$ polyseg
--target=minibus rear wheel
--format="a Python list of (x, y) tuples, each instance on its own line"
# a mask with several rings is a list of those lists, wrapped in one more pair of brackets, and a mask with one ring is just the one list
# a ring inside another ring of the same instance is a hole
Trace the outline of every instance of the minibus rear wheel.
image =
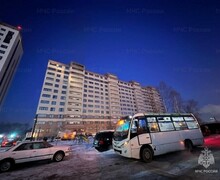
[(192, 152), (193, 150), (193, 144), (191, 140), (187, 139), (186, 141), (185, 139), (185, 146), (188, 151)]

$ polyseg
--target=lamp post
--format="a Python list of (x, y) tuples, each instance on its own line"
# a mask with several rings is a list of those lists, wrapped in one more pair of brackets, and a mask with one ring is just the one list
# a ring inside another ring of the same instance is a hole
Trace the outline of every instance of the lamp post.
[(36, 124), (37, 124), (38, 115), (37, 113), (34, 119), (34, 124), (32, 129), (31, 140), (32, 141), (33, 140), (33, 136), (35, 131)]

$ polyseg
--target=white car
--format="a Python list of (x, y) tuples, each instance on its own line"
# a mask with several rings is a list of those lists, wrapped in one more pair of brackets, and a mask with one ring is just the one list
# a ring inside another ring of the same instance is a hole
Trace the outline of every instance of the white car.
[(4, 172), (10, 170), (14, 164), (22, 163), (27, 162), (40, 160), (49, 159), (53, 160), (57, 162), (62, 161), (64, 157), (69, 155), (71, 150), (70, 146), (54, 146), (48, 143), (49, 142), (39, 141), (24, 141), (11, 148), (4, 151), (0, 151), (0, 171)]

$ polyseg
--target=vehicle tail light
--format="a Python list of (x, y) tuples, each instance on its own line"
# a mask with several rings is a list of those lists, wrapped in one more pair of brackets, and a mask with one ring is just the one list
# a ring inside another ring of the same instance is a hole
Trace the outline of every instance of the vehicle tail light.
[(2, 146), (7, 146), (5, 145), (9, 142), (5, 141), (3, 143), (2, 141)]

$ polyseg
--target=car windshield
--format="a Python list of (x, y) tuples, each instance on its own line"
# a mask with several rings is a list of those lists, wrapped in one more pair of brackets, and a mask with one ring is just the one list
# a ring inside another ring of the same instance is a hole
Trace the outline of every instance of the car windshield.
[(130, 118), (124, 118), (126, 119), (121, 119), (117, 122), (116, 127), (116, 129), (114, 133), (114, 140), (122, 140), (127, 138), (128, 136), (129, 129), (131, 120)]
[(3, 152), (4, 151), (7, 151), (15, 147), (16, 146), (12, 146), (4, 148)]

